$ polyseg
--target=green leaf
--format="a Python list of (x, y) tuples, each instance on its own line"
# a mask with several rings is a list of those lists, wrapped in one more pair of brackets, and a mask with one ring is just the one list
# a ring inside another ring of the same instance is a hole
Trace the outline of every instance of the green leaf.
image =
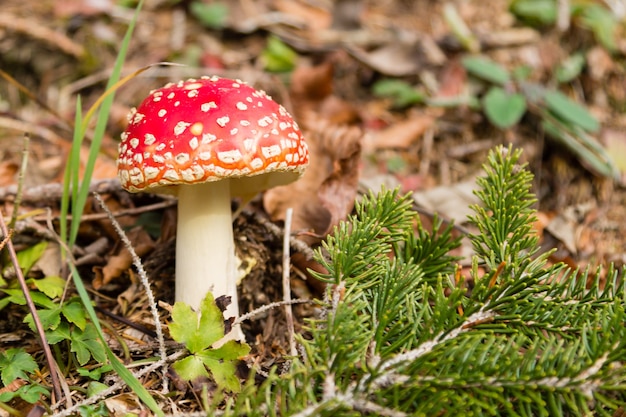
[(276, 36), (272, 35), (268, 37), (266, 48), (262, 51), (261, 56), (266, 70), (270, 72), (286, 72), (291, 71), (295, 67), (298, 56), (296, 52)]
[(86, 314), (85, 310), (83, 306), (80, 302), (76, 301), (72, 301), (63, 305), (61, 311), (64, 317), (71, 323), (75, 325), (82, 330), (85, 330), (87, 323)]
[(179, 302), (175, 303), (172, 312), (172, 322), (170, 325), (170, 334), (173, 339), (180, 343), (184, 343), (187, 349), (192, 353), (197, 353), (209, 347), (224, 336), (224, 331), (223, 314), (216, 305), (212, 294), (208, 293), (201, 303), (199, 312), (193, 311), (189, 305)]
[(21, 379), (28, 380), (27, 373), (31, 373), (38, 369), (38, 365), (37, 364), (30, 354), (26, 353), (24, 349), (20, 348), (10, 348), (3, 352), (0, 350), (0, 378), (4, 386), (6, 386), (18, 378)]
[(505, 129), (510, 127), (518, 123), (526, 111), (526, 101), (524, 95), (517, 93), (509, 93), (498, 87), (492, 87), (485, 96), (483, 100), (485, 113), (490, 122), (500, 128)]
[(75, 328), (71, 333), (71, 351), (75, 353), (78, 361), (81, 366), (86, 364), (92, 356), (97, 361), (101, 363), (105, 362), (107, 358), (105, 351), (102, 344), (98, 339), (98, 335), (94, 326), (91, 325), (86, 327), (84, 331)]
[(556, 22), (557, 12), (557, 5), (555, 0), (517, 0), (512, 3), (510, 7), (511, 12), (519, 18), (530, 23), (541, 25), (548, 25)]
[(424, 102), (425, 95), (403, 80), (391, 79), (382, 79), (373, 84), (372, 91), (375, 96), (390, 98), (393, 102), (393, 106), (400, 109), (408, 107), (412, 105)]
[(586, 63), (585, 55), (581, 53), (575, 53), (562, 62), (555, 70), (555, 76), (556, 80), (560, 83), (566, 83), (571, 81), (577, 78), (581, 73)]
[(47, 246), (47, 242), (42, 240), (38, 243), (28, 248), (17, 253), (18, 264), (19, 264), (24, 274), (27, 275), (30, 270), (33, 266), (40, 258), (43, 254)]
[(79, 375), (95, 380), (99, 380), (103, 374), (113, 370), (112, 365), (108, 364), (91, 369), (85, 368), (76, 368)]
[[(52, 309), (46, 309), (36, 310), (42, 324), (44, 330), (53, 330), (58, 327), (61, 321), (60, 315), (61, 311), (59, 307), (56, 307)], [(31, 314), (30, 313), (24, 318), (24, 323), (28, 324), (30, 329), (35, 332), (36, 328)]]
[(197, 355), (192, 355), (177, 361), (172, 364), (172, 368), (176, 371), (181, 378), (187, 381), (192, 381), (200, 377), (209, 377), (209, 375), (202, 360)]
[(207, 27), (214, 29), (219, 29), (224, 27), (227, 21), (229, 14), (229, 8), (225, 3), (219, 2), (215, 2), (208, 4), (204, 3), (201, 1), (193, 1), (190, 6), (190, 13), (202, 24)]
[(590, 29), (599, 43), (609, 51), (615, 51), (617, 48), (617, 42), (616, 38), (620, 23), (616, 16), (609, 10), (598, 4), (589, 4), (583, 6), (581, 20), (582, 18), (582, 24)]
[(492, 60), (482, 56), (470, 56), (463, 58), (462, 63), (465, 68), (471, 75), (499, 85), (505, 85), (511, 80), (510, 73), (505, 68)]
[(239, 392), (241, 388), (240, 382), (236, 375), (236, 371), (234, 363), (231, 361), (221, 361), (215, 358), (208, 352), (204, 352), (198, 355), (202, 362), (210, 371), (213, 378), (219, 387), (226, 389), (233, 392)]
[(563, 121), (575, 126), (578, 126), (587, 131), (592, 132), (597, 132), (600, 126), (599, 123), (595, 117), (591, 115), (585, 107), (573, 101), (563, 93), (551, 90), (545, 92), (544, 100), (548, 109)]
[(56, 276), (52, 276), (39, 279), (33, 279), (29, 280), (29, 283), (33, 284), (38, 290), (42, 292), (51, 299), (59, 297), (63, 294), (66, 284), (66, 280), (60, 277)]
[(61, 322), (58, 327), (53, 330), (48, 330), (45, 332), (47, 340), (49, 344), (56, 344), (64, 340), (71, 340), (71, 333), (69, 324), (66, 322)]
[(18, 390), (12, 391), (7, 391), (0, 394), (0, 401), (5, 403), (10, 401), (15, 398), (21, 398), (22, 400), (32, 404), (40, 400), (41, 396), (48, 396), (49, 394), (48, 390), (42, 386), (38, 385), (33, 385), (30, 384), (21, 386)]
[(109, 388), (109, 385), (96, 381), (92, 381), (88, 384), (87, 389), (87, 397), (91, 397)]

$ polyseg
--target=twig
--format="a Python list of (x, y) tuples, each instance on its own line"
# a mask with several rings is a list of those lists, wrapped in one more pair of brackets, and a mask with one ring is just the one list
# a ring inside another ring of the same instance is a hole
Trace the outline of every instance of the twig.
[(24, 145), (22, 155), (22, 162), (20, 167), (18, 180), (17, 185), (17, 189), (15, 201), (13, 208), (12, 214), (9, 225), (9, 229), (14, 229), (17, 220), (20, 204), (21, 206), (22, 193), (26, 170), (27, 169), (29, 146), (30, 141), (28, 133), (24, 133)]
[(85, 50), (83, 46), (75, 42), (71, 39), (61, 32), (45, 27), (41, 23), (25, 19), (15, 15), (9, 14), (5, 12), (0, 15), (0, 27), (24, 34), (50, 45), (55, 46), (63, 52), (80, 59), (84, 54)]
[[(93, 404), (123, 388), (126, 386), (125, 381), (121, 380), (95, 395), (75, 404), (75, 405), (52, 415), (51, 417), (66, 417), (75, 414), (79, 409), (81, 407)], [(174, 361), (187, 354), (186, 349), (182, 349), (152, 364), (145, 367), (133, 374), (138, 379), (145, 375)]]
[[(52, 399), (53, 405), (56, 400), (60, 401), (62, 394), (60, 383), (58, 377), (58, 368), (46, 338), (44, 329), (34, 303), (32, 299), (23, 274), (18, 261), (16, 252), (11, 240), (6, 241), (6, 246), (19, 283), (25, 298), (29, 310), (33, 318), (33, 321), (37, 330), (39, 341), (43, 349), (50, 372), (55, 398)], [(0, 215), (0, 227), (4, 236), (9, 236), (9, 231), (2, 215)]]
[(165, 347), (165, 343), (160, 319), (154, 295), (151, 289), (149, 281), (140, 259), (132, 246), (132, 244), (119, 224), (115, 219), (113, 215), (104, 202), (99, 194), (94, 192), (93, 195), (101, 207), (107, 214), (116, 231), (121, 239), (124, 245), (131, 255), (133, 263), (137, 270), (141, 282), (145, 289), (149, 302), (149, 306), (155, 322), (155, 328), (157, 339), (159, 346), (159, 353), (162, 361), (164, 361), (163, 368), (163, 386), (164, 394), (167, 390), (167, 380), (166, 376), (167, 370), (167, 363), (165, 359), (167, 355)]
[[(303, 241), (296, 238), (289, 236), (290, 247), (300, 253), (304, 254), (307, 260), (313, 259), (314, 253), (313, 249)], [(282, 229), (272, 222), (265, 217), (255, 212), (254, 211), (253, 215), (256, 221), (267, 229), (271, 233), (277, 237), (284, 238), (284, 233)]]
[[(245, 314), (238, 317), (232, 325), (242, 324), (241, 323), (265, 312), (265, 311), (285, 305), (287, 302), (283, 301), (279, 302), (275, 302), (268, 304), (264, 305)], [(311, 303), (313, 301), (306, 299), (295, 299), (288, 302), (288, 303), (292, 305), (297, 304)]]
[[(23, 202), (29, 203), (47, 201), (53, 200), (54, 201), (60, 200), (63, 194), (63, 184), (59, 183), (50, 183), (43, 185), (37, 186), (25, 189), (23, 195)], [(122, 190), (119, 179), (115, 178), (105, 180), (95, 181), (90, 184), (90, 192), (106, 193), (117, 192)], [(17, 185), (11, 185), (9, 186), (0, 188), (0, 201), (5, 201), (14, 199), (17, 192)]]
[(291, 303), (290, 272), (290, 246), (291, 224), (293, 212), (293, 208), (288, 208), (285, 215), (283, 243), (282, 272), (283, 300), (286, 304), (284, 306), (290, 351), (290, 354), (295, 357), (297, 354), (295, 339), (293, 312)]

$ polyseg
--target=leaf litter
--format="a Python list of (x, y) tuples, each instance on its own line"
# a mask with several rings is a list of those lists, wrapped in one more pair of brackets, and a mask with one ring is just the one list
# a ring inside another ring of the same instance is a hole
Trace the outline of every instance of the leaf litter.
[[(449, 102), (481, 90), (458, 63), (464, 48), (443, 19), (443, 2), (347, 1), (352, 7), (339, 7), (327, 2), (265, 0), (258, 2), (232, 2), (231, 16), (220, 29), (208, 28), (186, 10), (163, 1), (146, 5), (125, 66), (127, 72), (163, 60), (185, 63), (188, 67), (160, 67), (137, 78), (119, 91), (95, 171), (107, 201), (142, 258), (157, 297), (165, 305), (173, 303), (173, 284), (175, 207), (171, 204), (152, 210), (141, 210), (166, 201), (156, 196), (129, 196), (115, 184), (115, 148), (128, 110), (148, 91), (167, 81), (209, 74), (237, 76), (265, 89), (294, 114), (311, 144), (312, 164), (302, 180), (290, 186), (270, 190), (252, 202), (234, 222), (237, 251), (248, 274), (239, 287), (242, 313), (281, 300), (281, 227), (286, 207), (294, 208), (292, 228), (298, 241), (315, 248), (350, 211), (359, 194), (382, 183), (403, 185), (403, 191), (413, 191), (418, 208), (461, 223), (472, 199), (471, 188), (489, 145), (503, 142), (522, 147), (535, 177), (539, 213), (543, 223), (536, 226), (546, 246), (559, 248), (553, 257), (581, 267), (626, 262), (626, 195), (622, 185), (590, 173), (574, 155), (539, 133), (537, 118), (523, 115), (520, 122), (504, 130), (491, 125), (468, 101)], [(14, 210), (24, 132), (31, 134), (31, 148), (24, 183), (34, 191), (19, 207), (19, 218), (13, 240), (19, 252), (49, 238), (50, 242), (43, 256), (34, 262), (30, 279), (66, 275), (58, 260), (59, 249), (48, 226), (57, 227), (59, 219), (59, 188), (71, 138), (67, 120), (72, 120), (73, 94), (79, 93), (86, 103), (94, 103), (102, 90), (131, 10), (105, 1), (98, 7), (67, 1), (47, 3), (5, 0), (0, 25), (3, 69), (61, 114), (55, 117), (7, 83), (0, 84), (0, 153), (0, 198), (6, 215)], [(511, 71), (531, 68), (531, 81), (550, 84), (558, 61), (578, 50), (578, 42), (587, 45), (586, 64), (562, 90), (579, 101), (601, 122), (599, 137), (615, 157), (623, 179), (625, 167), (621, 158), (626, 120), (619, 112), (626, 102), (623, 65), (625, 46), (618, 43), (612, 53), (590, 39), (588, 29), (574, 25), (569, 39), (557, 30), (540, 31), (531, 27), (520, 28), (505, 3), (487, 8), (478, 0), (466, 2), (456, 11), (477, 38), (481, 52)], [(96, 303), (111, 330), (108, 342), (126, 360), (152, 357), (158, 349), (151, 335), (154, 327), (132, 260), (94, 202), (87, 205), (88, 219), (81, 225), (75, 256)], [(275, 307), (243, 324), (252, 350), (244, 362), (265, 369), (284, 362), (288, 344), (283, 311)], [(0, 350), (24, 347), (28, 353), (37, 353), (36, 341), (23, 322), (24, 310), (12, 303), (0, 310)], [(396, 108), (388, 98), (372, 95), (372, 86), (382, 78), (400, 79), (429, 93), (434, 104)], [(297, 52), (291, 76), (264, 72), (262, 54), (270, 33)], [(318, 268), (294, 242), (290, 287), (296, 296), (310, 299), (320, 294), (320, 287), (307, 273), (307, 268)], [(105, 400), (109, 410), (120, 415), (141, 408), (134, 396), (126, 393)], [(302, 331), (303, 320), (316, 314), (314, 306), (303, 304), (295, 307), (296, 331)], [(80, 362), (89, 361), (90, 338), (74, 341)], [(195, 411), (182, 393), (170, 411)], [(2, 389), (0, 393), (19, 391), (23, 375)], [(94, 381), (74, 373), (72, 383), (88, 387)], [(3, 262), (2, 289), (13, 277)], [(158, 385), (154, 374), (141, 380), (148, 388)], [(14, 406), (27, 412), (35, 408), (23, 402)], [(51, 291), (42, 283), (32, 291)], [(60, 299), (69, 294), (49, 293)], [(177, 348), (170, 338), (170, 352)]]

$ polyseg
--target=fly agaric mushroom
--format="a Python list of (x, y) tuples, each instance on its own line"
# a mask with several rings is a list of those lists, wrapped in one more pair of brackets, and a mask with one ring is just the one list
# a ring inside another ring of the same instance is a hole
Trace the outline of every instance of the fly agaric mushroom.
[[(128, 117), (129, 123), (119, 146), (118, 173), (122, 187), (131, 192), (149, 192), (175, 194), (178, 198), (178, 209), (175, 292), (177, 301), (182, 301), (197, 309), (209, 290), (217, 297), (224, 295), (230, 296), (231, 302), (224, 312), (225, 317), (238, 317), (236, 262), (232, 226), (231, 197), (249, 198), (262, 190), (295, 181), (303, 172), (309, 161), (308, 149), (297, 124), (285, 109), (262, 91), (258, 91), (241, 81), (215, 77), (205, 77), (168, 84), (150, 93), (137, 109), (132, 109)], [(244, 335), (238, 327), (231, 332), (231, 338), (242, 340)]]

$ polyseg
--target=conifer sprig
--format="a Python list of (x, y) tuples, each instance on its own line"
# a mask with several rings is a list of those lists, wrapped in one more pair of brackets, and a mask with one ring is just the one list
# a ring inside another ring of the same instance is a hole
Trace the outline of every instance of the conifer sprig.
[[(611, 268), (606, 274), (573, 272), (560, 265), (548, 265), (546, 254), (538, 255), (538, 239), (532, 230), (534, 198), (530, 192), (532, 175), (517, 163), (521, 152), (501, 147), (490, 153), (478, 194), (481, 201), (471, 219), (479, 232), (470, 236), (475, 252), (472, 278), (475, 285), (470, 289), (455, 280), (456, 259), (448, 253), (460, 243), (436, 220), (432, 231), (425, 231), (412, 210), (410, 198), (390, 191), (367, 195), (356, 207), (356, 214), (338, 227), (317, 256), (328, 272), (318, 276), (329, 284), (318, 318), (308, 322), (308, 337), (300, 337), (301, 354), (284, 374), (273, 372), (260, 388), (248, 383), (227, 414), (234, 415), (333, 416), (455, 416), (460, 415), (545, 416), (614, 415), (626, 405), (626, 295), (624, 275)], [(487, 275), (480, 277), (477, 265), (484, 265)]]

